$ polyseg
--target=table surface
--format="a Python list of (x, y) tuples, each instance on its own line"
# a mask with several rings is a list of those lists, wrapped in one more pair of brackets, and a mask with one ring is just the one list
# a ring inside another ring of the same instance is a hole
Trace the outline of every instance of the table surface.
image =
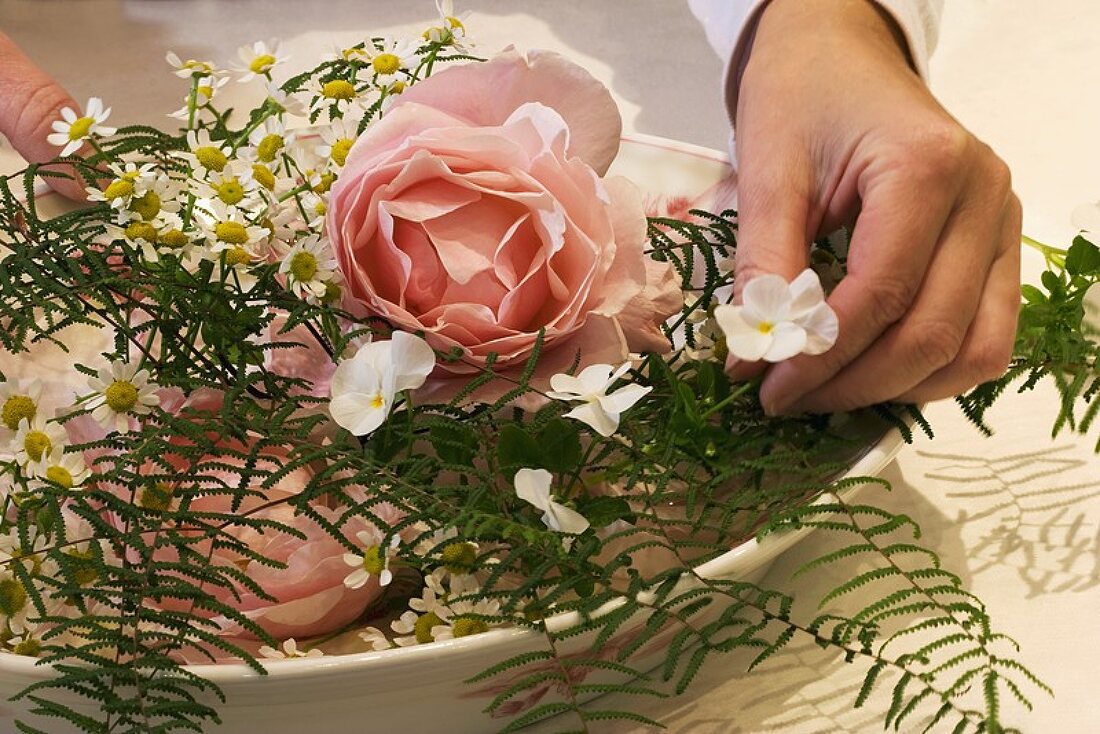
[[(872, 498), (883, 507), (910, 515), (924, 528), (924, 539), (987, 605), (997, 627), (1021, 643), (1021, 659), (1057, 691), (1054, 700), (1039, 696), (1033, 713), (1006, 705), (1008, 720), (1026, 731), (1100, 732), (1095, 659), (1100, 652), (1096, 623), (1100, 606), (1100, 463), (1088, 442), (1066, 435), (1050, 441), (1048, 428), (1057, 410), (1052, 391), (1042, 390), (1005, 399), (994, 412), (995, 437), (982, 439), (950, 402), (928, 406), (937, 437), (905, 448), (887, 475), (894, 491)], [(1100, 198), (1100, 48), (1094, 33), (1100, 26), (1100, 3), (1084, 0), (954, 0), (947, 6), (939, 49), (932, 62), (931, 87), (948, 109), (1009, 162), (1025, 211), (1025, 232), (1047, 242), (1066, 243), (1073, 234), (1068, 215), (1076, 204)], [(435, 13), (431, 0), (328, 0), (324, 2), (175, 0), (118, 3), (108, 0), (6, 0), (0, 6), (0, 26), (79, 99), (97, 94), (115, 108), (112, 123), (162, 123), (162, 113), (179, 107), (180, 86), (170, 83), (162, 55), (170, 48), (183, 57), (229, 60), (238, 46), (259, 38), (279, 37), (300, 63), (337, 44), (349, 45), (367, 35), (414, 32)], [(719, 96), (720, 66), (685, 4), (672, 0), (537, 1), (531, 0), (480, 0), (458, 5), (475, 10), (468, 24), (485, 54), (509, 44), (563, 51), (607, 83), (621, 104), (626, 128), (724, 149), (728, 131)], [(730, 660), (710, 662), (692, 692), (683, 697), (641, 707), (680, 733), (880, 731), (885, 702), (880, 692), (863, 710), (850, 708), (864, 669), (798, 642), (748, 677)], [(813, 537), (779, 560), (763, 583), (807, 599), (829, 579), (791, 579), (792, 571), (831, 541)], [(10, 150), (0, 150), (0, 170), (15, 170), (19, 162)], [(1035, 276), (1039, 259), (1025, 257), (1025, 279)]]

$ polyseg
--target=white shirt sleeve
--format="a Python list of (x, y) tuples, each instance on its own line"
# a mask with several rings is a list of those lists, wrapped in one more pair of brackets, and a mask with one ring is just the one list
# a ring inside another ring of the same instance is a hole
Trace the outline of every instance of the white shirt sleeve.
[[(751, 44), (759, 15), (768, 0), (688, 0), (690, 9), (703, 25), (709, 42), (726, 64), (726, 90), (731, 102), (736, 95), (730, 84), (736, 81), (732, 78), (741, 68), (744, 54)], [(892, 15), (904, 35), (917, 71), (923, 79), (927, 79), (929, 58), (938, 40), (938, 27), (944, 0), (874, 0), (877, 4)]]

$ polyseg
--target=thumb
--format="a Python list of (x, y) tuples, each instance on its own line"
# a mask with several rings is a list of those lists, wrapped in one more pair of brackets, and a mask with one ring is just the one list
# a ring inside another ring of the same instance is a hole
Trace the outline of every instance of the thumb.
[[(739, 301), (745, 284), (759, 275), (776, 274), (791, 281), (808, 266), (809, 245), (818, 227), (817, 222), (811, 222), (813, 175), (808, 162), (799, 155), (797, 146), (789, 144), (780, 147), (769, 146), (770, 152), (762, 155), (756, 150), (739, 150), (740, 164), (738, 174), (738, 233), (734, 264), (734, 299)], [(761, 363), (744, 363), (732, 358), (727, 363), (727, 370), (734, 379), (747, 379), (760, 373), (765, 366)]]
[[(65, 107), (79, 109), (68, 93), (26, 56), (10, 38), (0, 31), (0, 133), (7, 137), (14, 149), (30, 163), (43, 163), (56, 158), (61, 149), (47, 141), (53, 122), (61, 118), (61, 109)], [(70, 179), (51, 177), (45, 179), (53, 189), (72, 199), (85, 200), (83, 186), (70, 167), (61, 171), (75, 178)]]

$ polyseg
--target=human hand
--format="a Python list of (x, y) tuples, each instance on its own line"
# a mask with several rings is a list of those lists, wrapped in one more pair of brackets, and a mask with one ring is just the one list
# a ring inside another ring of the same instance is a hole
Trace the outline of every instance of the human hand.
[[(54, 159), (61, 150), (47, 141), (53, 121), (61, 119), (62, 107), (79, 108), (66, 91), (47, 74), (36, 66), (6, 35), (0, 32), (0, 132), (7, 137), (11, 144), (28, 162), (41, 163)], [(75, 179), (49, 177), (45, 179), (53, 189), (72, 199), (85, 200), (84, 187)], [(64, 172), (75, 177), (71, 169)]]
[[(1021, 207), (1011, 190), (1008, 166), (943, 110), (908, 64), (899, 30), (870, 0), (773, 0), (762, 14), (741, 81), (736, 113), (739, 172), (739, 244), (735, 270), (738, 284), (762, 273), (777, 273), (790, 280), (807, 266), (809, 241), (854, 220), (847, 275), (828, 298), (840, 321), (839, 339), (831, 350), (819, 356), (800, 356), (769, 368), (761, 386), (761, 400), (768, 413), (823, 412), (848, 409), (883, 401), (920, 402), (951, 396), (1003, 373), (1011, 356), (1019, 304)], [(738, 378), (761, 372), (762, 364), (734, 366)]]

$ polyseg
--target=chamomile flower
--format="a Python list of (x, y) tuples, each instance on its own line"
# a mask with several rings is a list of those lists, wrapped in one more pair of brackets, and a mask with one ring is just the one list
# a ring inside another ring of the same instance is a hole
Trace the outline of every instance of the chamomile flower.
[[(195, 87), (195, 104), (196, 110), (201, 110), (209, 105), (222, 87), (230, 82), (229, 76), (205, 76), (198, 80)], [(190, 117), (190, 91), (183, 98), (184, 105), (178, 110), (167, 115), (174, 119), (185, 121)]]
[(10, 450), (15, 462), (31, 476), (38, 476), (45, 471), (44, 461), (56, 449), (63, 449), (67, 438), (66, 431), (58, 424), (47, 420), (39, 413), (32, 419), (22, 421), (11, 443)]
[(238, 49), (239, 65), (234, 65), (234, 69), (241, 72), (238, 81), (246, 83), (257, 77), (263, 77), (269, 80), (272, 69), (278, 64), (283, 63), (289, 59), (288, 55), (281, 53), (280, 45), (277, 40), (272, 40), (269, 44), (259, 40), (250, 46), (243, 46)]
[(189, 78), (197, 75), (205, 77), (212, 75), (216, 73), (216, 68), (212, 62), (192, 59), (182, 60), (178, 55), (170, 51), (166, 55), (166, 60), (175, 70), (174, 74), (181, 78)]
[(304, 213), (309, 218), (306, 223), (308, 228), (314, 231), (320, 231), (323, 227), (327, 211), (327, 200), (321, 195), (312, 191), (308, 191), (301, 194), (301, 206)]
[(27, 616), (33, 609), (28, 592), (21, 579), (6, 570), (0, 570), (0, 627), (5, 622), (10, 628), (12, 633), (18, 635), (29, 629), (33, 629), (32, 624), (28, 622)]
[(314, 148), (315, 153), (336, 169), (340, 169), (344, 166), (348, 154), (358, 136), (358, 127), (362, 118), (349, 114), (334, 121), (330, 125), (323, 127), (320, 133), (322, 144)]
[(382, 42), (381, 49), (372, 50), (369, 54), (370, 65), (369, 69), (375, 84), (379, 87), (388, 87), (394, 82), (399, 80), (399, 72), (407, 72), (418, 64), (417, 44), (411, 41), (405, 40), (387, 39)]
[(358, 589), (364, 586), (372, 576), (377, 576), (380, 586), (387, 586), (392, 581), (393, 575), (389, 568), (390, 561), (393, 556), (400, 541), (400, 536), (395, 534), (385, 549), (381, 548), (382, 536), (380, 532), (373, 530), (357, 532), (357, 538), (364, 548), (362, 554), (343, 554), (344, 562), (355, 569), (345, 577), (344, 584), (347, 588)]
[(238, 248), (244, 248), (251, 251), (260, 243), (268, 238), (268, 232), (263, 227), (250, 223), (243, 212), (233, 206), (226, 204), (219, 199), (207, 199), (195, 208), (199, 214), (197, 220), (210, 245), (211, 252), (215, 253)]
[(316, 235), (311, 235), (298, 241), (285, 255), (279, 269), (287, 278), (287, 286), (299, 297), (312, 296), (319, 299), (325, 295), (327, 285), (337, 268), (336, 262), (328, 243), (322, 240)]
[(307, 115), (308, 102), (301, 99), (299, 95), (287, 93), (274, 84), (269, 83), (267, 89), (267, 98), (266, 102), (269, 106), (273, 106), (278, 114), (289, 114), (294, 116), (303, 117)]
[(491, 617), (499, 614), (499, 601), (491, 599), (480, 599), (478, 600), (462, 600), (454, 602), (449, 606), (450, 614), (438, 625), (431, 627), (431, 636), (434, 641), (440, 641), (458, 638), (486, 632), (490, 629), (490, 623), (481, 617)]
[(375, 627), (366, 627), (358, 632), (358, 636), (371, 647), (372, 650), (379, 651), (393, 648), (394, 644), (390, 640), (382, 631)]
[(218, 173), (224, 170), (233, 154), (232, 148), (228, 142), (223, 140), (215, 141), (211, 140), (209, 131), (204, 129), (188, 131), (186, 140), (189, 151), (176, 154), (190, 163), (195, 175), (201, 178), (212, 172)]
[(436, 0), (436, 7), (438, 15), (438, 25), (430, 27), (424, 32), (423, 37), (430, 42), (453, 46), (458, 52), (464, 52), (470, 50), (474, 44), (468, 39), (466, 26), (466, 22), (470, 15), (470, 10), (456, 17), (453, 5), (453, 0)]
[(39, 462), (36, 474), (41, 479), (47, 480), (66, 489), (79, 488), (91, 473), (79, 452), (65, 452), (63, 447), (59, 445), (53, 447), (52, 451)]
[(31, 657), (37, 657), (41, 654), (42, 646), (41, 638), (37, 631), (39, 626), (37, 623), (28, 622), (23, 625), (22, 632), (8, 640), (4, 644), (9, 651), (13, 654)]
[(91, 187), (86, 188), (89, 201), (108, 203), (113, 209), (120, 210), (127, 208), (133, 198), (143, 196), (156, 178), (156, 164), (152, 163), (137, 164), (133, 162), (128, 162), (123, 166), (117, 163), (109, 164), (108, 168), (115, 177), (105, 188)]
[(357, 89), (355, 83), (346, 79), (339, 78), (326, 81), (315, 79), (301, 93), (303, 100), (309, 101), (309, 111), (313, 113), (318, 111), (335, 109), (337, 113), (332, 117), (337, 117), (358, 106), (363, 106), (363, 102), (369, 98), (363, 91)]
[(52, 125), (54, 132), (47, 136), (47, 142), (62, 147), (60, 157), (67, 156), (79, 150), (85, 140), (94, 135), (114, 135), (116, 128), (103, 126), (110, 114), (111, 108), (104, 108), (101, 98), (93, 97), (88, 100), (82, 117), (71, 108), (65, 107), (61, 110), (62, 120), (55, 121)]
[(178, 213), (181, 207), (179, 202), (182, 184), (162, 172), (144, 183), (140, 190), (136, 190), (122, 212), (129, 220), (159, 223), (166, 215)]
[(419, 614), (411, 610), (403, 613), (398, 619), (391, 622), (391, 629), (400, 636), (393, 638), (393, 643), (402, 647), (433, 642), (432, 630), (446, 622), (434, 612)]
[(212, 275), (212, 280), (218, 282), (235, 286), (240, 292), (247, 293), (257, 284), (258, 278), (253, 271), (253, 266), (262, 261), (261, 257), (253, 250), (245, 246), (233, 245), (208, 253), (208, 257), (214, 262), (214, 269)]
[(108, 429), (124, 433), (129, 430), (130, 417), (149, 414), (154, 406), (159, 405), (158, 386), (149, 381), (149, 370), (140, 369), (137, 362), (111, 362), (108, 367), (100, 369), (96, 377), (89, 378), (89, 384), (96, 393), (87, 404), (92, 410), (91, 417)]
[(255, 179), (252, 165), (242, 160), (233, 160), (220, 172), (211, 172), (193, 187), (193, 191), (199, 198), (218, 201), (227, 207), (247, 211), (253, 210), (260, 202), (259, 186)]
[(284, 659), (311, 658), (323, 656), (323, 651), (319, 648), (314, 647), (307, 650), (299, 649), (296, 640), (292, 637), (283, 642), (280, 650), (266, 645), (259, 648), (258, 652), (261, 657), (269, 659)]
[(240, 149), (237, 153), (240, 157), (265, 163), (271, 164), (279, 160), (281, 153), (286, 152), (295, 139), (295, 133), (286, 129), (282, 121), (275, 118), (268, 118), (262, 125), (251, 132), (249, 136), (249, 146)]
[(18, 380), (10, 380), (0, 384), (0, 423), (10, 431), (18, 430), (20, 423), (25, 420), (33, 420), (38, 412), (43, 387), (39, 380), (35, 380), (25, 383)]

